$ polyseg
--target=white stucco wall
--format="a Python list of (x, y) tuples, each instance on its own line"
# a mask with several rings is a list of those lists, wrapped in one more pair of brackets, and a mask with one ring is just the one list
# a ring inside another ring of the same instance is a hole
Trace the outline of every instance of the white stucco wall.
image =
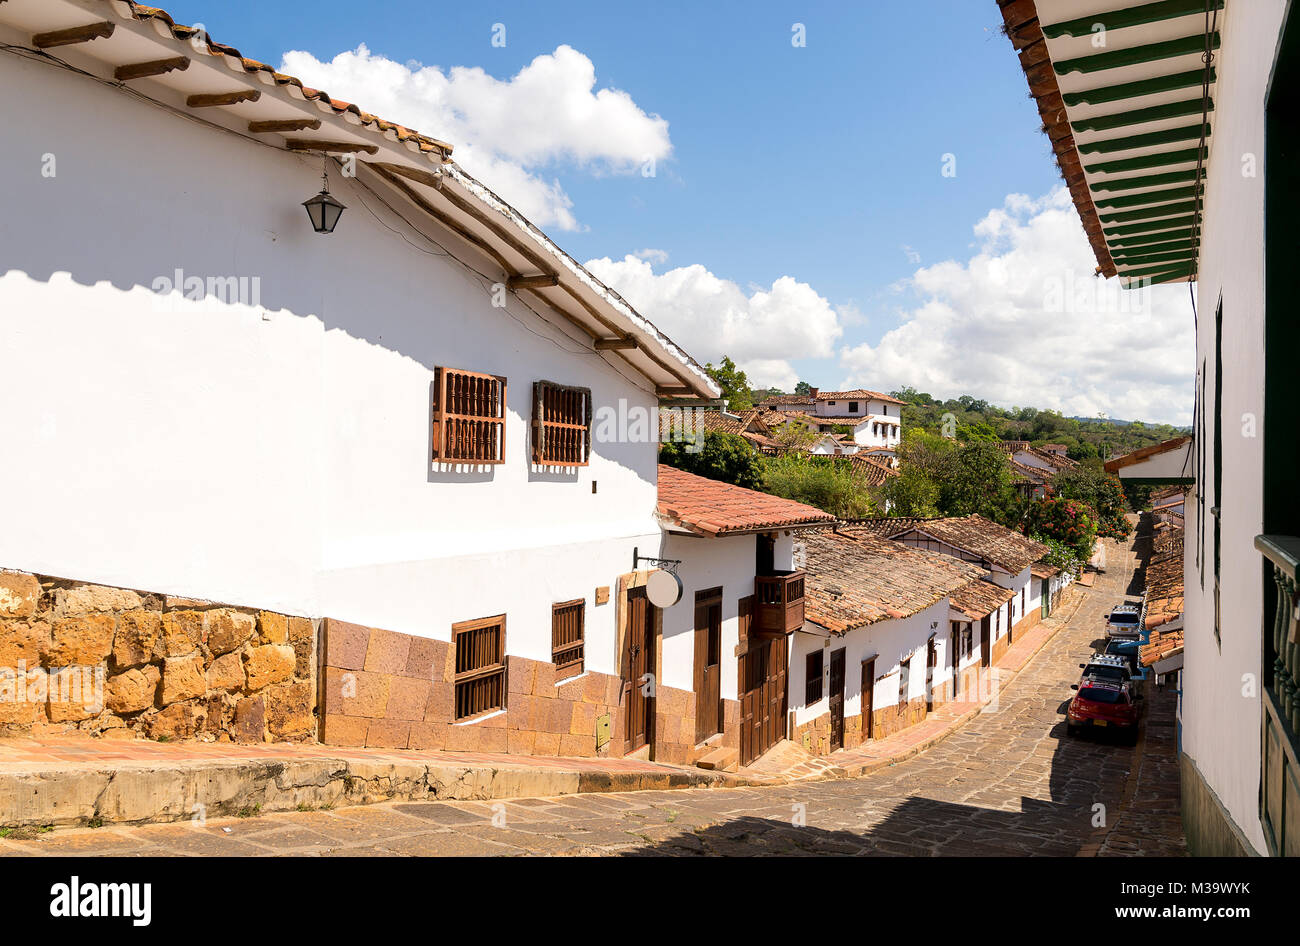
[[(1212, 450), (1215, 420), (1213, 408), (1215, 307), (1223, 296), (1223, 448), (1221, 612), (1226, 618), (1221, 642), (1214, 637), (1213, 529), (1208, 511), (1213, 502), (1213, 462), (1205, 463), (1205, 478), (1188, 498), (1185, 544), (1185, 662), (1182, 705), (1182, 746), (1252, 845), (1261, 852), (1265, 847), (1258, 815), (1260, 747), (1260, 706), (1258, 697), (1244, 695), (1247, 674), (1259, 682), (1262, 669), (1260, 616), (1263, 609), (1260, 554), (1253, 549), (1253, 537), (1262, 531), (1262, 438), (1265, 424), (1293, 425), (1291, 419), (1263, 416), (1264, 138), (1264, 101), (1284, 4), (1279, 0), (1231, 4), (1221, 16), (1222, 46), (1217, 59), (1218, 76), (1197, 299), (1199, 316), (1197, 368), (1206, 359), (1206, 396), (1209, 402), (1201, 449)], [(1258, 421), (1258, 437), (1243, 436), (1243, 416), (1251, 413)], [(1253, 155), (1259, 163), (1258, 177), (1243, 176), (1244, 155)], [(1197, 499), (1203, 499), (1206, 509), (1205, 535), (1197, 535)], [(1206, 566), (1204, 590), (1194, 552), (1199, 541)], [(1294, 173), (1290, 168), (1269, 168), (1271, 174)]]
[[(933, 682), (936, 691), (951, 677), (949, 601), (946, 597), (922, 611), (905, 619), (883, 621), (828, 638), (798, 631), (793, 636), (789, 672), (789, 707), (795, 714), (795, 725), (801, 725), (829, 711), (829, 673), (831, 652), (845, 647), (845, 718), (860, 715), (862, 708), (861, 666), (864, 659), (876, 657), (874, 706), (876, 710), (898, 705), (898, 675), (901, 659), (913, 655), (908, 686), (908, 699), (924, 698), (925, 692), (926, 641), (934, 634), (937, 654)], [(805, 704), (806, 656), (816, 649), (823, 649), (823, 699), (810, 705)]]
[[(631, 569), (632, 548), (658, 555), (655, 444), (595, 444), (590, 466), (569, 474), (537, 470), (528, 463), (529, 388), (535, 378), (590, 386), (596, 406), (624, 401), (653, 414), (657, 402), (647, 381), (591, 352), (588, 342), (546, 325), (511, 296), (506, 310), (491, 307), (489, 289), (352, 182), (331, 173), (331, 189), (349, 207), (334, 235), (313, 234), (299, 202), (318, 191), (321, 162), (210, 130), (58, 69), (0, 56), (0, 121), (8, 130), (0, 162), (7, 226), (0, 230), (0, 391), (9, 461), (0, 465), (0, 494), (8, 500), (0, 542), (0, 566), (356, 622), (447, 640), (453, 621), (506, 612), (508, 652), (548, 659), (551, 602), (585, 596)], [(494, 468), (435, 470), (430, 466), (430, 389), (436, 365), (504, 374), (510, 381), (506, 464)], [(259, 306), (161, 299), (150, 287), (179, 268), (191, 276), (259, 277)], [(613, 601), (587, 611), (588, 667), (613, 673)], [(491, 266), (442, 233), (438, 239), (485, 271)], [(56, 177), (41, 177), (46, 154), (56, 156)]]

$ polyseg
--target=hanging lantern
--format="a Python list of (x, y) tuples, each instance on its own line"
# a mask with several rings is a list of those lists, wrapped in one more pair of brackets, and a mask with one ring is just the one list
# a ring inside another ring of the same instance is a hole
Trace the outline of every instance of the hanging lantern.
[(303, 202), (315, 231), (319, 233), (332, 233), (343, 211), (347, 208), (329, 193), (328, 189), (327, 166), (322, 175), (323, 186), (321, 192), (313, 198)]

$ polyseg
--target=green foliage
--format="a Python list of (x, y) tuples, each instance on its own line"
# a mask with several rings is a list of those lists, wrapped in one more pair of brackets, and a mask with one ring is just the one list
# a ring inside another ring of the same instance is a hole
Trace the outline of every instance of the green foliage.
[(797, 395), (809, 395), (811, 392), (811, 385), (805, 381), (801, 381), (796, 384), (793, 393)]
[(1097, 517), (1095, 511), (1082, 501), (1058, 496), (1049, 496), (1032, 501), (1026, 509), (1023, 532), (1041, 541), (1053, 540), (1067, 547), (1077, 560), (1087, 562), (1091, 557), (1097, 532)]
[(767, 460), (764, 488), (769, 493), (814, 506), (840, 518), (852, 518), (879, 515), (880, 511), (860, 478), (854, 471), (850, 462), (842, 458), (819, 457), (798, 453), (791, 453)]
[(890, 477), (881, 487), (882, 498), (889, 503), (889, 515), (907, 517), (933, 517), (939, 515), (938, 506), (941, 491), (934, 480), (916, 465), (903, 464), (898, 477)]
[(900, 476), (887, 482), (881, 490), (891, 504), (891, 514), (901, 516), (921, 516), (928, 515), (961, 516), (976, 513), (1012, 528), (1019, 524), (1022, 503), (1014, 486), (1009, 458), (997, 444), (985, 441), (962, 442), (948, 439), (924, 429), (905, 430), (903, 441), (896, 450), (900, 463)]
[(671, 441), (660, 445), (659, 462), (699, 475), (751, 489), (762, 489), (764, 469), (763, 459), (747, 441), (737, 435), (718, 431), (710, 431), (705, 434), (702, 448), (694, 452), (687, 448), (693, 445), (691, 440)]
[(1048, 546), (1050, 551), (1042, 560), (1048, 564), (1070, 572), (1077, 576), (1081, 573), (1083, 567), (1086, 563), (1087, 559), (1080, 559), (1075, 548), (1057, 539), (1041, 535), (1033, 535), (1032, 538)]
[(734, 412), (748, 410), (753, 407), (753, 399), (747, 376), (743, 371), (739, 370), (731, 358), (725, 356), (717, 367), (707, 363), (705, 367), (709, 375), (722, 388), (722, 396), (728, 403), (728, 409)]

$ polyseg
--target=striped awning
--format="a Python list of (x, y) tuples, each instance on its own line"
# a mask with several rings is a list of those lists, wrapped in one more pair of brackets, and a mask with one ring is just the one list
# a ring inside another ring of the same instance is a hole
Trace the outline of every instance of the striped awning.
[(1016, 48), (1056, 157), (1087, 232), (1103, 276), (1119, 275), (1127, 285), (1184, 281), (1195, 277), (1200, 238), (1203, 181), (1207, 172), (1213, 127), (1217, 52), (1224, 21), (1225, 0), (1159, 0), (1143, 3), (1121, 0), (1000, 0), (1006, 31)]

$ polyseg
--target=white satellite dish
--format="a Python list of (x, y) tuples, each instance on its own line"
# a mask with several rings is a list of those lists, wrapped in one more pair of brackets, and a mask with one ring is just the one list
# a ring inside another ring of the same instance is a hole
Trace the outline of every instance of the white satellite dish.
[(661, 608), (671, 607), (681, 599), (683, 592), (683, 586), (681, 580), (673, 573), (662, 570), (656, 570), (647, 578), (646, 591), (649, 601), (655, 606)]

